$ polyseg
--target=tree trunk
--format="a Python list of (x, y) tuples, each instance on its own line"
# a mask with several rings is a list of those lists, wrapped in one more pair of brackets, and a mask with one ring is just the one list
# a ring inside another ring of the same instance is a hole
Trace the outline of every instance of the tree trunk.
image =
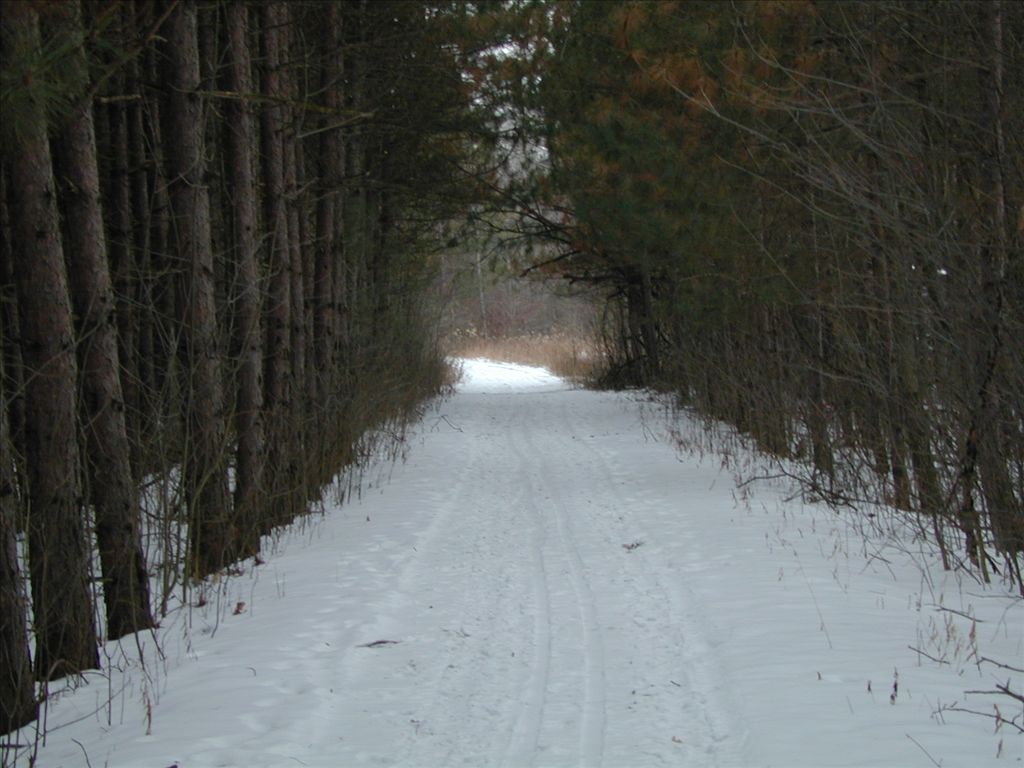
[[(34, 626), (36, 637), (36, 674), (46, 680), (98, 667), (97, 642), (89, 584), (89, 554), (82, 517), (76, 409), (76, 367), (70, 302), (65, 271), (45, 114), (38, 100), (26, 99), (19, 115), (18, 139), (9, 146), (10, 185), (19, 192), (11, 197), (10, 211), (15, 255), (15, 274), (22, 335), (22, 352), (26, 373), (26, 425), (25, 440), (29, 509), (27, 526)], [(23, 50), (38, 51), (40, 44), (38, 18), (33, 4), (12, 3), (2, 13), (3, 48), (7, 51)]]
[(1008, 164), (1004, 124), (1004, 32), (1003, 3), (998, 0), (985, 5), (982, 49), (988, 49), (990, 60), (979, 69), (980, 88), (984, 94), (985, 122), (991, 131), (981, 165), (984, 190), (988, 198), (987, 243), (983, 250), (983, 294), (988, 331), (977, 408), (980, 420), (969, 433), (969, 439), (977, 440), (976, 454), (995, 545), (1002, 552), (1013, 555), (1024, 552), (1024, 509), (1014, 493), (1014, 484), (1008, 465), (1009, 446), (1004, 438), (1007, 423), (1012, 422), (1014, 408), (1004, 405), (999, 383), (1003, 360), (1007, 357), (1005, 333), (1006, 293), (1010, 235), (1008, 228), (1004, 169)]
[[(245, 98), (230, 102), (229, 137), (234, 242), (237, 273), (236, 317), (234, 325), (235, 341), (240, 357), (237, 384), (235, 423), (237, 437), (235, 505), (239, 529), (241, 553), (247, 556), (259, 552), (259, 505), (263, 500), (264, 441), (262, 377), (261, 299), (259, 279), (257, 231), (257, 207), (258, 193), (255, 174), (256, 129), (250, 104)], [(226, 10), (230, 47), (231, 89), (240, 94), (253, 93), (251, 56), (248, 39), (249, 7), (241, 3), (231, 3)]]
[[(139, 498), (132, 475), (117, 343), (114, 299), (106, 253), (91, 101), (83, 99), (55, 133), (54, 160), (65, 217), (65, 243), (70, 286), (77, 319), (82, 400), (80, 407), (86, 442), (89, 499), (94, 508), (109, 640), (151, 626), (147, 575), (141, 545)], [(52, 16), (58, 38), (80, 41), (82, 34), (79, 0), (62, 3), (64, 12)], [(84, 84), (89, 79), (84, 51), (80, 47), (64, 60), (70, 75)]]
[(640, 275), (642, 304), (642, 319), (641, 334), (645, 351), (644, 364), (646, 369), (645, 378), (648, 383), (654, 383), (661, 375), (658, 323), (655, 313), (653, 281), (648, 266), (642, 266)]
[[(312, 401), (322, 408), (327, 407), (328, 399), (333, 388), (334, 372), (332, 363), (334, 339), (333, 290), (335, 286), (334, 274), (335, 262), (335, 242), (336, 188), (328, 181), (321, 190), (316, 212), (316, 244), (313, 269), (313, 348), (315, 379), (315, 388)], [(331, 141), (321, 140), (321, 160), (328, 169)]]
[(0, 353), (2, 357), (3, 381), (0, 387), (5, 392), (2, 406), (6, 409), (8, 437), (10, 441), (13, 470), (16, 476), (25, 476), (24, 460), (25, 412), (23, 367), (20, 346), (20, 326), (16, 296), (13, 246), (10, 238), (11, 228), (7, 194), (9, 187), (7, 165), (0, 157), (0, 326), (4, 330), (0, 335)]
[[(346, 299), (348, 310), (348, 326), (342, 354), (346, 355), (350, 369), (358, 365), (357, 357), (365, 346), (367, 335), (364, 327), (365, 309), (369, 296), (367, 277), (369, 260), (367, 215), (368, 205), (367, 181), (368, 169), (367, 126), (358, 123), (348, 132), (345, 151), (346, 173), (346, 193), (342, 202), (344, 259), (348, 280)], [(363, 61), (353, 60), (347, 72), (348, 92), (348, 108), (354, 111), (364, 110), (368, 101), (367, 66)], [(345, 8), (355, 14), (354, 29), (346, 42), (358, 46), (367, 44), (366, 25), (367, 4), (359, 1)]]
[[(335, 342), (338, 325), (335, 290), (340, 286), (336, 273), (344, 271), (340, 258), (340, 188), (344, 174), (344, 153), (340, 127), (322, 132), (320, 139), (320, 162), (323, 174), (316, 214), (316, 244), (313, 279), (313, 348), (315, 375), (314, 401), (322, 408), (330, 409), (337, 380), (334, 362)], [(323, 78), (326, 107), (339, 112), (343, 105), (342, 13), (337, 4), (332, 3), (326, 8), (327, 26), (325, 33), (327, 47)], [(338, 120), (338, 116), (330, 114), (322, 119), (327, 123)], [(320, 432), (320, 444), (325, 442)]]
[(290, 423), (293, 395), (293, 375), (290, 352), (292, 312), (299, 309), (292, 307), (290, 233), (285, 197), (284, 108), (278, 103), (285, 95), (281, 72), (287, 7), (278, 1), (261, 5), (263, 53), (265, 71), (263, 81), (264, 95), (270, 99), (261, 111), (264, 185), (264, 221), (269, 233), (269, 254), (270, 280), (266, 330), (265, 379), (265, 405), (268, 434), (268, 466), (274, 469), (268, 476), (271, 501), (270, 515), (264, 522), (264, 531), (291, 520), (295, 513), (293, 502), (298, 475)]
[[(149, 187), (150, 168), (154, 165), (152, 153), (147, 150), (144, 105), (142, 97), (143, 74), (141, 57), (135, 57), (127, 64), (126, 93), (140, 96), (128, 103), (128, 163), (130, 179), (135, 275), (135, 292), (138, 302), (135, 326), (137, 344), (133, 351), (135, 355), (134, 371), (138, 378), (136, 407), (140, 410), (135, 417), (138, 433), (129, 432), (130, 438), (138, 438), (138, 445), (134, 447), (132, 465), (138, 483), (145, 472), (146, 436), (152, 434), (159, 424), (159, 418), (155, 412), (157, 383), (152, 263), (153, 233), (151, 198)], [(125, 18), (128, 39), (137, 40), (136, 8), (133, 2), (126, 11)]]
[(185, 0), (172, 11), (165, 26), (168, 99), (165, 115), (168, 177), (170, 186), (171, 227), (178, 257), (185, 266), (183, 285), (183, 366), (187, 376), (185, 412), (186, 429), (184, 475), (185, 495), (189, 510), (189, 572), (195, 577), (202, 577), (219, 569), (232, 559), (231, 512), (225, 469), (226, 447), (222, 382), (218, 348), (209, 192), (205, 180), (206, 164), (203, 135), (203, 108), (198, 91), (200, 79), (196, 2)]
[[(145, 202), (148, 220), (147, 234), (143, 240), (147, 245), (139, 275), (144, 287), (140, 291), (146, 302), (140, 322), (140, 358), (144, 344), (152, 344), (152, 357), (149, 363), (150, 385), (147, 392), (148, 419), (157, 427), (143, 436), (142, 471), (147, 472), (163, 469), (180, 457), (171, 455), (177, 448), (180, 423), (180, 377), (175, 375), (180, 333), (175, 303), (176, 285), (180, 281), (178, 261), (170, 251), (170, 208), (165, 156), (164, 102), (157, 98), (148, 98), (141, 102), (142, 124), (136, 144), (145, 149), (145, 154), (135, 151), (143, 165), (139, 170), (144, 170), (147, 198)], [(158, 82), (161, 78), (162, 56), (158, 46), (152, 46), (138, 59), (141, 82)]]
[[(287, 124), (283, 131), (284, 187), (290, 270), (290, 300), (291, 306), (289, 351), (291, 356), (292, 388), (288, 430), (291, 436), (289, 471), (292, 493), (296, 496), (291, 502), (290, 517), (304, 511), (309, 463), (306, 448), (307, 429), (306, 418), (309, 405), (305, 397), (306, 354), (305, 307), (303, 265), (303, 217), (299, 195), (299, 177), (300, 149), (298, 137), (299, 115), (296, 110), (290, 109), (286, 111)], [(283, 72), (285, 95), (290, 102), (296, 99), (295, 72), (290, 69)], [(281, 61), (290, 61), (289, 30), (287, 25), (281, 37)]]
[[(0, 615), (3, 619), (0, 623), (0, 733), (8, 733), (34, 720), (37, 715), (37, 703), (35, 699), (26, 619), (28, 614), (28, 606), (17, 556), (16, 534), (17, 500), (12, 460), (4, 459), (0, 464)], [(5, 387), (4, 361), (0, 356), (0, 455), (7, 457), (15, 455), (10, 439), (7, 407), (9, 394)], [(0, 344), (5, 336), (5, 326), (0, 325)]]
[[(108, 228), (107, 255), (116, 300), (115, 315), (124, 413), (132, 452), (132, 462), (136, 468), (141, 467), (142, 431), (140, 416), (142, 411), (140, 382), (137, 361), (137, 340), (139, 307), (137, 291), (138, 287), (132, 201), (132, 181), (129, 169), (129, 108), (127, 102), (119, 101), (105, 106), (109, 121), (110, 134), (106, 137), (109, 169), (108, 192), (106, 199)], [(122, 72), (113, 81), (116, 93), (123, 93), (125, 80)], [(136, 474), (141, 477), (142, 473), (139, 469)]]
[[(339, 348), (343, 334), (342, 308), (345, 303), (345, 267), (342, 245), (343, 232), (342, 201), (345, 172), (345, 141), (342, 127), (322, 132), (319, 153), (323, 176), (316, 209), (316, 249), (313, 260), (313, 280), (312, 285), (313, 313), (312, 317), (314, 386), (311, 401), (327, 424), (337, 425), (344, 386), (341, 375), (341, 354)], [(339, 113), (345, 106), (343, 18), (342, 8), (333, 3), (327, 7), (326, 52), (323, 86), (328, 108)], [(313, 435), (321, 482), (335, 468), (337, 435), (334, 429), (313, 429)], [(338, 121), (338, 115), (324, 116), (325, 125)]]

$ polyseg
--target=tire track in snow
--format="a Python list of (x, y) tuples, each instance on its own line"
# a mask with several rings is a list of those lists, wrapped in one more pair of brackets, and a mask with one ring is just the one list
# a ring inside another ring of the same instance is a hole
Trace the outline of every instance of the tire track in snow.
[[(557, 482), (545, 465), (551, 461), (557, 461), (567, 446), (557, 445), (548, 450), (540, 450), (532, 435), (535, 423), (544, 425), (544, 432), (564, 434), (565, 412), (550, 413), (551, 399), (542, 395), (533, 397), (524, 396), (507, 437), (524, 495), (524, 503), (534, 523), (532, 558), (536, 607), (534, 656), (531, 680), (523, 694), (524, 704), (514, 728), (503, 764), (508, 766), (545, 765), (556, 759), (560, 766), (571, 760), (589, 768), (603, 764), (606, 695), (604, 646), (596, 602), (569, 517), (573, 512)], [(550, 668), (554, 659), (581, 659), (580, 669), (559, 666), (557, 674)], [(560, 570), (567, 576), (569, 590), (553, 590), (553, 579)], [(563, 730), (570, 726), (579, 733), (571, 746)], [(567, 634), (578, 639), (562, 639)], [(549, 504), (537, 503), (546, 498)]]
[[(486, 755), (501, 751), (506, 724), (511, 720), (514, 701), (503, 701), (499, 691), (478, 685), (478, 679), (510, 678), (508, 633), (518, 628), (509, 626), (515, 574), (495, 567), (507, 562), (494, 554), (509, 543), (517, 550), (525, 549), (511, 530), (522, 523), (521, 517), (494, 516), (497, 500), (509, 498), (514, 484), (500, 473), (508, 450), (503, 439), (510, 421), (500, 408), (500, 418), (488, 419), (493, 410), (474, 408), (456, 409), (453, 417), (460, 426), (449, 459), (412, 473), (416, 488), (406, 498), (424, 511), (416, 518), (430, 520), (415, 535), (394, 571), (353, 575), (346, 580), (358, 593), (365, 594), (373, 619), (353, 629), (334, 670), (324, 670), (333, 690), (362, 690), (360, 697), (342, 699), (332, 718), (319, 718), (318, 739), (329, 737), (332, 725), (348, 744), (347, 765), (394, 764), (416, 766), (422, 749), (427, 749), (445, 765), (484, 765)], [(400, 639), (394, 647), (380, 652), (360, 647), (380, 639)], [(487, 494), (480, 495), (480, 478), (490, 478)], [(450, 481), (439, 487), (436, 479), (442, 471)], [(362, 552), (350, 554), (354, 565), (363, 560)], [(358, 508), (352, 515), (361, 521)]]
[(525, 557), (509, 557), (509, 552), (521, 555), (534, 551), (532, 521), (524, 515), (526, 489), (507, 470), (509, 451), (507, 436), (518, 420), (517, 396), (498, 394), (456, 411), (456, 421), (464, 427), (468, 443), (445, 469), (461, 479), (457, 494), (438, 492), (443, 515), (420, 542), (418, 563), (402, 578), (408, 589), (427, 603), (432, 623), (445, 638), (442, 653), (422, 654), (416, 659), (418, 687), (429, 692), (428, 700), (421, 700), (407, 721), (414, 727), (406, 732), (402, 759), (396, 764), (417, 766), (422, 749), (439, 756), (437, 765), (491, 766), (502, 753), (517, 712), (517, 697), (487, 681), (503, 680), (514, 686), (528, 675), (522, 670), (524, 637), (528, 637), (529, 614), (521, 608), (520, 597), (531, 592), (534, 575), (521, 565)]
[[(393, 630), (364, 628), (357, 640), (399, 637), (404, 641), (387, 653), (354, 652), (336, 690), (373, 690), (363, 704), (342, 704), (349, 765), (422, 765), (422, 755), (433, 755), (437, 765), (516, 768), (657, 766), (743, 764), (731, 758), (735, 742), (730, 725), (722, 720), (717, 677), (694, 668), (712, 660), (674, 563), (662, 557), (650, 525), (673, 501), (665, 491), (647, 487), (636, 460), (618, 466), (635, 451), (631, 428), (598, 393), (528, 392), (475, 394), (453, 402), (448, 411), (460, 428), (452, 437), (450, 458), (437, 463), (420, 496), (433, 521), (418, 535), (416, 553), (401, 563), (391, 597), (379, 605)], [(639, 535), (650, 544), (636, 552), (622, 549)], [(446, 488), (435, 483), (439, 472), (452, 479)]]
[[(518, 483), (523, 492), (522, 502), (533, 521), (534, 530), (531, 539), (531, 580), (536, 608), (534, 616), (533, 661), (525, 695), (520, 696), (522, 707), (514, 725), (502, 764), (511, 768), (535, 764), (543, 724), (548, 691), (551, 657), (551, 598), (544, 553), (547, 541), (547, 531), (543, 518), (534, 501), (535, 493), (530, 475), (529, 460), (514, 438), (514, 427), (508, 434), (508, 444), (516, 458)], [(520, 402), (513, 424), (522, 423), (522, 406)]]
[[(690, 718), (703, 727), (687, 729), (684, 741), (691, 759), (700, 759), (702, 765), (743, 764), (748, 759), (742, 753), (742, 734), (735, 733), (730, 714), (738, 709), (734, 701), (723, 701), (718, 669), (714, 654), (705, 639), (693, 606), (688, 604), (679, 575), (645, 550), (623, 559), (623, 566), (648, 601), (653, 597), (657, 603), (656, 611), (663, 617), (662, 626), (666, 645), (675, 647), (672, 654), (679, 661), (671, 682), (685, 696), (683, 708)], [(615, 441), (595, 440), (577, 440), (590, 458), (591, 474), (597, 478), (597, 494), (614, 500), (612, 509), (634, 509), (650, 505), (663, 506), (672, 501), (651, 490), (658, 484), (641, 484), (639, 496), (622, 492), (623, 481), (637, 482), (638, 478), (622, 473), (621, 462), (608, 457), (608, 447)], [(590, 522), (603, 526), (613, 539), (623, 543), (638, 541), (642, 544), (646, 537), (636, 538), (637, 526), (645, 527), (642, 520), (628, 520), (612, 514)], [(580, 416), (567, 413), (564, 420), (570, 424), (586, 423)]]
[[(579, 742), (579, 761), (581, 766), (592, 768), (602, 765), (606, 698), (604, 645), (601, 628), (598, 621), (596, 601), (588, 580), (583, 562), (570, 521), (564, 496), (546, 468), (547, 460), (554, 458), (554, 452), (539, 452), (532, 437), (530, 425), (526, 422), (522, 433), (531, 455), (536, 457), (537, 472), (543, 488), (551, 496), (558, 539), (568, 570), (578, 608), (582, 639), (584, 675), (584, 696), (581, 716)], [(558, 423), (564, 428), (558, 433), (565, 436), (566, 416), (563, 409), (559, 414)]]

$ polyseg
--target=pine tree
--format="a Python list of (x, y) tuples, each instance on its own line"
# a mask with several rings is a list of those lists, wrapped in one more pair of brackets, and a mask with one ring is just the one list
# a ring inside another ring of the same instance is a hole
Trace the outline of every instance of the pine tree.
[(261, 290), (258, 257), (258, 195), (256, 171), (257, 130), (248, 96), (254, 92), (250, 49), (249, 7), (236, 2), (226, 9), (230, 54), (231, 88), (239, 96), (229, 107), (230, 178), (232, 198), (234, 260), (236, 265), (235, 294), (236, 316), (234, 324), (235, 346), (240, 357), (236, 388), (235, 427), (238, 441), (237, 450), (235, 500), (238, 533), (242, 540), (240, 550), (244, 556), (258, 552), (259, 510), (264, 498), (264, 455), (265, 447), (262, 378)]
[(227, 486), (226, 463), (227, 450), (222, 368), (218, 349), (210, 205), (204, 144), (204, 107), (199, 93), (200, 73), (196, 2), (187, 0), (175, 7), (167, 21), (165, 50), (168, 93), (165, 115), (167, 126), (167, 172), (170, 190), (171, 230), (177, 257), (184, 266), (181, 277), (182, 329), (182, 364), (186, 375), (184, 408), (186, 443), (184, 467), (185, 496), (189, 507), (189, 572), (198, 578), (215, 571), (233, 559), (232, 512)]
[[(10, 732), (34, 720), (37, 715), (37, 704), (35, 699), (26, 619), (28, 606), (17, 551), (17, 519), (18, 507), (12, 461), (6, 459), (0, 463), (0, 614), (5, 618), (0, 624), (0, 732)], [(13, 456), (14, 452), (9, 433), (6, 383), (3, 359), (0, 357), (0, 453), (7, 457)], [(0, 334), (7, 335), (3, 329)]]
[[(34, 629), (36, 642), (35, 667), (38, 678), (47, 680), (97, 667), (99, 662), (91, 595), (87, 581), (89, 570), (89, 549), (85, 534), (79, 473), (80, 465), (77, 423), (75, 340), (64, 259), (43, 94), (26, 87), (7, 128), (14, 136), (6, 143), (15, 281), (20, 318), (22, 359), (26, 370), (25, 393), (25, 442), (28, 498), (27, 531)], [(33, 5), (19, 2), (6, 8), (1, 20), (4, 58), (30, 66), (42, 56), (38, 17)]]
[[(65, 219), (64, 238), (72, 298), (76, 312), (82, 399), (80, 406), (85, 439), (89, 499), (93, 506), (100, 557), (108, 639), (115, 639), (151, 625), (148, 577), (143, 559), (140, 536), (141, 518), (138, 495), (130, 463), (130, 452), (120, 374), (113, 291), (107, 261), (91, 100), (80, 94), (72, 111), (61, 120), (54, 144), (54, 162)], [(88, 83), (86, 59), (80, 43), (83, 35), (79, 0), (70, 0), (52, 15), (52, 35), (74, 47), (64, 60), (68, 76), (84, 90)]]

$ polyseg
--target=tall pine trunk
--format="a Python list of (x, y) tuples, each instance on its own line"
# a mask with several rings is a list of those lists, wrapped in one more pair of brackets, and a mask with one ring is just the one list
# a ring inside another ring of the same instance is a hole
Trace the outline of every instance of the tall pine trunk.
[[(130, 102), (118, 98), (100, 106), (97, 112), (98, 122), (93, 129), (94, 136), (100, 140), (98, 152), (103, 164), (100, 170), (100, 177), (103, 184), (103, 211), (107, 226), (105, 247), (116, 304), (115, 308), (116, 334), (125, 420), (131, 448), (131, 459), (137, 478), (141, 477), (143, 431), (140, 419), (142, 410), (137, 341), (140, 310), (137, 255), (130, 164)], [(111, 30), (123, 39), (131, 40), (131, 9), (124, 4), (114, 10)], [(127, 67), (117, 67), (106, 82), (104, 92), (116, 97), (128, 92)], [(103, 64), (115, 66), (120, 54), (108, 51)], [(86, 77), (85, 61), (70, 66), (80, 68)], [(97, 10), (86, 5), (84, 11)]]
[(1014, 490), (1014, 482), (1008, 459), (1010, 442), (1007, 438), (1013, 410), (1020, 411), (1004, 403), (999, 378), (1007, 357), (1006, 321), (1007, 285), (1011, 237), (1008, 224), (1006, 187), (1003, 170), (1012, 166), (1008, 161), (1007, 140), (1004, 129), (1004, 52), (1008, 46), (1005, 39), (1003, 2), (997, 0), (985, 6), (981, 48), (989, 51), (989, 59), (979, 70), (979, 87), (984, 94), (985, 122), (991, 132), (986, 139), (981, 169), (988, 210), (985, 223), (988, 241), (983, 249), (983, 277), (982, 294), (985, 298), (987, 335), (981, 368), (976, 411), (980, 417), (969, 436), (977, 444), (975, 450), (995, 545), (1002, 552), (1015, 556), (1024, 551), (1024, 509)]
[[(285, 207), (288, 224), (288, 242), (290, 270), (291, 322), (289, 347), (291, 358), (292, 384), (292, 397), (287, 429), (291, 437), (289, 471), (292, 498), (290, 515), (296, 515), (304, 511), (309, 463), (307, 452), (307, 410), (309, 406), (306, 397), (306, 339), (303, 250), (305, 239), (303, 232), (304, 218), (300, 196), (299, 168), (301, 161), (301, 148), (298, 137), (301, 113), (293, 108), (285, 111), (287, 121), (283, 133), (283, 174)], [(296, 101), (296, 74), (293, 67), (282, 72), (285, 97), (291, 102)], [(289, 33), (291, 27), (287, 24), (280, 38), (282, 63), (291, 60)]]
[[(133, 417), (138, 431), (137, 436), (131, 432), (132, 424), (128, 424), (130, 437), (139, 437), (139, 444), (133, 447), (133, 469), (137, 480), (141, 480), (146, 454), (144, 437), (152, 434), (158, 428), (159, 418), (155, 412), (156, 368), (156, 353), (152, 282), (152, 215), (149, 182), (150, 166), (154, 164), (152, 154), (147, 146), (145, 111), (146, 106), (141, 98), (144, 79), (142, 69), (144, 61), (142, 56), (133, 58), (127, 65), (125, 93), (141, 97), (128, 102), (128, 164), (130, 179), (135, 275), (135, 294), (138, 300), (135, 328), (138, 343), (133, 350), (136, 356), (132, 369), (138, 378), (136, 406), (140, 411)], [(126, 38), (132, 40), (138, 39), (136, 4), (131, 2), (125, 12)]]
[(300, 476), (291, 421), (293, 411), (294, 383), (290, 349), (293, 312), (302, 311), (292, 305), (292, 271), (290, 237), (298, 236), (290, 232), (285, 196), (284, 109), (279, 103), (286, 95), (282, 69), (286, 34), (287, 6), (278, 1), (261, 6), (262, 36), (264, 66), (263, 91), (268, 100), (261, 113), (264, 189), (264, 220), (268, 233), (270, 277), (266, 327), (265, 377), (265, 405), (268, 436), (268, 489), (271, 495), (270, 514), (264, 521), (264, 532), (276, 525), (289, 522), (298, 511), (294, 504)]
[[(262, 377), (261, 299), (259, 277), (257, 230), (258, 192), (255, 173), (256, 128), (249, 100), (245, 96), (231, 102), (229, 136), (231, 184), (233, 200), (232, 207), (236, 270), (236, 316), (234, 325), (235, 341), (240, 357), (237, 381), (235, 424), (237, 436), (235, 506), (238, 520), (241, 551), (244, 555), (257, 554), (259, 547), (259, 505), (263, 501), (264, 441)], [(244, 3), (234, 3), (227, 7), (226, 18), (230, 49), (231, 88), (238, 94), (249, 94), (253, 91), (251, 58), (248, 35), (249, 9)]]
[[(344, 265), (341, 259), (341, 187), (344, 175), (344, 146), (341, 127), (329, 127), (338, 122), (343, 103), (342, 10), (337, 4), (330, 4), (326, 10), (326, 53), (322, 83), (327, 107), (334, 113), (325, 116), (319, 146), (319, 159), (322, 175), (316, 210), (316, 243), (312, 272), (313, 391), (310, 400), (323, 422), (332, 425), (337, 417), (341, 385), (337, 362), (338, 358), (336, 345), (340, 326), (339, 312), (343, 287)], [(332, 469), (335, 458), (332, 446), (336, 439), (331, 430), (313, 430), (322, 481), (325, 473)]]
[[(113, 292), (107, 259), (102, 213), (91, 100), (84, 97), (55, 133), (54, 152), (55, 169), (62, 188), (67, 263), (73, 302), (77, 319), (82, 400), (80, 408), (87, 449), (86, 463), (89, 499), (94, 508), (107, 622), (107, 638), (115, 639), (151, 625), (147, 574), (142, 555), (139, 500), (132, 474), (121, 381)], [(82, 41), (81, 13), (78, 0), (63, 3), (62, 14), (55, 14), (54, 32), (63, 40)], [(87, 61), (80, 46), (65, 60), (70, 76), (83, 84), (88, 82)]]
[[(0, 617), (4, 617), (0, 624), (0, 733), (8, 733), (34, 720), (37, 714), (29, 649), (27, 623), (28, 607), (17, 554), (16, 535), (17, 502), (13, 462), (6, 457), (0, 464)], [(0, 355), (0, 455), (11, 458), (15, 452), (9, 438), (8, 401), (3, 357)], [(0, 344), (4, 341), (6, 327), (0, 323)], [(0, 196), (5, 191), (0, 186)]]
[[(26, 410), (25, 444), (29, 509), (27, 527), (34, 630), (36, 639), (36, 674), (46, 680), (98, 667), (97, 642), (89, 584), (89, 553), (82, 516), (76, 408), (77, 369), (70, 302), (61, 241), (47, 125), (39, 95), (24, 100), (14, 141), (9, 147), (10, 186), (19, 192), (11, 195), (10, 213), (15, 255), (15, 279), (21, 326), (22, 357), (26, 372), (25, 394)], [(33, 4), (15, 3), (6, 6), (1, 18), (4, 55), (39, 56), (40, 45), (39, 22)]]
[(177, 257), (184, 266), (182, 285), (183, 365), (185, 376), (185, 421), (186, 429), (184, 475), (185, 495), (189, 510), (189, 572), (198, 578), (218, 570), (233, 558), (231, 507), (226, 474), (226, 441), (223, 387), (217, 333), (209, 192), (207, 185), (203, 122), (203, 107), (199, 93), (200, 77), (196, 3), (191, 0), (184, 0), (171, 14), (165, 27), (168, 98), (165, 112), (167, 163), (170, 192), (171, 231)]

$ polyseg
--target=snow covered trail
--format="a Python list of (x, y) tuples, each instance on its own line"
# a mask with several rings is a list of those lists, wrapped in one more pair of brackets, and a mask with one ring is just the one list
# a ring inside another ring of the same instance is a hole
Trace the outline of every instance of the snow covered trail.
[[(608, 396), (569, 390), (562, 382), (534, 372), (524, 379), (521, 368), (472, 366), (460, 394), (446, 405), (435, 427), (453, 443), (442, 455), (443, 467), (424, 472), (420, 504), (431, 520), (416, 538), (415, 553), (391, 575), (374, 621), (361, 628), (336, 677), (339, 690), (377, 693), (346, 698), (337, 712), (349, 753), (343, 764), (460, 765), (668, 765), (689, 764), (714, 765), (729, 752), (722, 745), (725, 708), (716, 719), (713, 697), (689, 681), (685, 661), (685, 628), (674, 616), (668, 591), (627, 545), (633, 544), (626, 522), (638, 500), (623, 497), (600, 446), (613, 429), (622, 429), (620, 408), (614, 422), (595, 420), (595, 403)], [(519, 383), (512, 391), (491, 378), (497, 371)], [(404, 471), (419, 462), (415, 447)], [(399, 478), (383, 494), (392, 495)]]
[[(360, 500), (327, 507), (324, 517), (285, 536), (265, 564), (216, 586), (210, 603), (168, 618), (161, 630), (165, 660), (151, 659), (144, 671), (130, 661), (134, 648), (112, 644), (110, 669), (50, 703), (48, 744), (39, 752), (39, 766), (375, 766), (441, 767), (841, 766), (1020, 765), (1023, 739), (976, 716), (935, 712), (971, 688), (992, 688), (993, 670), (970, 663), (971, 654), (1013, 662), (1024, 655), (1024, 607), (1007, 592), (967, 583), (928, 567), (930, 556), (880, 539), (865, 542), (855, 527), (827, 510), (784, 500), (787, 488), (764, 485), (741, 492), (719, 458), (678, 457), (658, 413), (637, 397), (575, 390), (540, 369), (469, 360), (458, 393), (426, 415), (401, 465), (383, 465)], [(965, 702), (987, 711), (1003, 698)], [(109, 707), (110, 690), (125, 690)], [(933, 663), (908, 645), (943, 661)]]

